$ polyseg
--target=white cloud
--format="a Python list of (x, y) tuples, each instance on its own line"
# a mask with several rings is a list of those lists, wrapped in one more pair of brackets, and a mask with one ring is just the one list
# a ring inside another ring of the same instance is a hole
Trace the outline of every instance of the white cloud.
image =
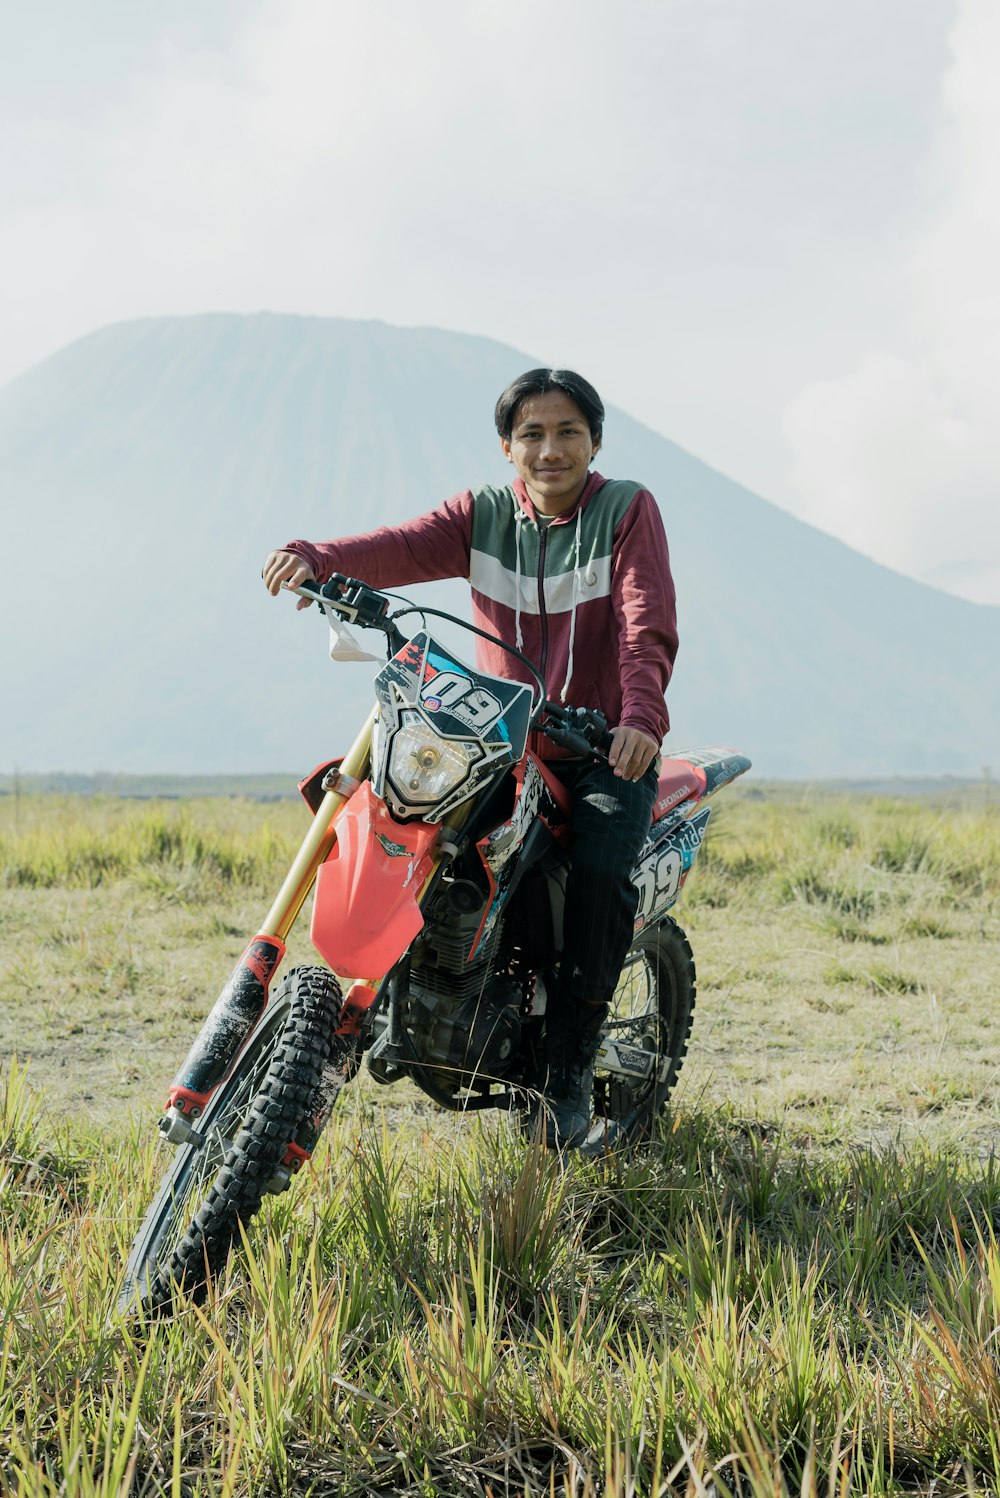
[[(104, 62), (108, 42), (87, 19), (94, 55), (72, 69), (74, 107), (58, 108), (66, 89), (43, 70), (0, 115), (1, 381), (85, 331), (123, 318), (210, 310), (299, 312), (428, 324), (494, 336), (537, 356), (580, 366), (612, 401), (766, 495), (781, 497), (787, 464), (777, 414), (814, 371), (845, 367), (864, 336), (905, 360), (912, 354), (882, 341), (893, 320), (883, 289), (914, 216), (913, 168), (925, 138), (924, 102), (941, 74), (941, 48), (954, 0), (819, 0), (811, 7), (794, 0), (633, 0), (619, 8), (600, 0), (426, 0), (419, 8), (400, 0), (248, 0), (223, 7), (232, 23), (176, 30), (175, 14), (199, 9), (195, 0), (129, 13), (135, 33), (118, 63)], [(18, 24), (33, 31), (38, 69), (52, 52), (36, 7), (21, 7)], [(51, 0), (75, 17), (75, 0)]]
[[(224, 52), (162, 53), (159, 70), (126, 80), (96, 123), (27, 119), (7, 128), (0, 160), (5, 281), (20, 290), (5, 312), (6, 376), (17, 369), (22, 345), (39, 354), (102, 322), (152, 313), (257, 307), (441, 322), (485, 330), (481, 313), (483, 279), (500, 278), (532, 240), (558, 230), (594, 202), (596, 177), (614, 169), (615, 194), (625, 194), (642, 176), (641, 162), (622, 147), (639, 126), (626, 118), (609, 131), (597, 111), (579, 113), (581, 82), (591, 74), (606, 22), (587, 28), (570, 0), (555, 0), (542, 15), (524, 0), (503, 11), (483, 0), (457, 5), (435, 0), (417, 10), (399, 0), (376, 0), (364, 7), (321, 0), (258, 0)], [(506, 236), (503, 221), (520, 206), (532, 214), (529, 232)], [(530, 25), (533, 44), (518, 56), (517, 25)], [(555, 128), (563, 113), (572, 123), (564, 133)]]
[(1000, 142), (1000, 9), (993, 0), (962, 0), (951, 40), (952, 62), (944, 83), (945, 123), (935, 167), (943, 186), (937, 219), (914, 243), (905, 269), (904, 310), (892, 347), (869, 350), (847, 376), (809, 384), (785, 409), (781, 427), (792, 451), (797, 513), (879, 560), (976, 600), (1000, 603), (1000, 422), (996, 414), (1000, 385)]

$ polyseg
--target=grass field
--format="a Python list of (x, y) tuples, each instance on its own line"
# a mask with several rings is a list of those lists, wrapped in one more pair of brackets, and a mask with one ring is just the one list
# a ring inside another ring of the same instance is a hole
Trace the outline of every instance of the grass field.
[[(354, 1088), (309, 1171), (273, 1205), (205, 1309), (190, 1308), (144, 1335), (109, 1316), (124, 1257), (157, 1175), (151, 1118), (208, 1005), (264, 911), (305, 820), (295, 804), (205, 800), (165, 804), (33, 795), (0, 799), (1, 1054), (6, 1061), (0, 1102), (0, 1492), (37, 1494), (332, 1492), (437, 1494), (894, 1493), (994, 1493), (1000, 1490), (1000, 1199), (996, 945), (1000, 929), (1000, 812), (983, 798), (954, 805), (753, 791), (724, 795), (678, 913), (699, 962), (699, 996), (690, 1055), (660, 1139), (630, 1158), (566, 1168), (511, 1139), (503, 1122), (458, 1124), (407, 1089)], [(291, 957), (309, 960), (304, 934)]]

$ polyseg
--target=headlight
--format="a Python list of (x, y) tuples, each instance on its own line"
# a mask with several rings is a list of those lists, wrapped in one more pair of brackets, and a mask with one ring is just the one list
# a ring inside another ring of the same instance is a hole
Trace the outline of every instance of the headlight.
[(455, 789), (467, 775), (472, 765), (480, 757), (476, 745), (441, 738), (422, 718), (406, 715), (410, 719), (393, 734), (389, 757), (388, 774), (397, 793), (404, 802), (416, 806), (433, 804)]

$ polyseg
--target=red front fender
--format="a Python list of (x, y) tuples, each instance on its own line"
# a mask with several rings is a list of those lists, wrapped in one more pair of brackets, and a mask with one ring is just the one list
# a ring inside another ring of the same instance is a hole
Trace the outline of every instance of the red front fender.
[(311, 927), (311, 943), (337, 975), (381, 979), (405, 951), (424, 923), (416, 898), (433, 866), (431, 851), (439, 829), (422, 822), (396, 823), (365, 781), (336, 816), (336, 843), (317, 876)]

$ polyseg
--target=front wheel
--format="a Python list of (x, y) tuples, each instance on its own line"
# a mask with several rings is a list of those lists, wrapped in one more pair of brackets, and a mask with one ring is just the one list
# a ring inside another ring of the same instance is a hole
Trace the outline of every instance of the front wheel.
[(119, 1311), (154, 1314), (169, 1307), (176, 1286), (199, 1299), (210, 1276), (222, 1267), (241, 1226), (255, 1216), (292, 1143), (313, 1121), (320, 1128), (342, 1082), (350, 1074), (355, 1040), (336, 1036), (341, 1006), (340, 986), (326, 968), (310, 967), (291, 971), (276, 990), (227, 1077), (218, 1085), (198, 1123), (198, 1141), (178, 1146), (131, 1250), (118, 1303)]
[(692, 951), (682, 928), (667, 916), (657, 926), (639, 935), (627, 957), (603, 1029), (603, 1036), (630, 1051), (639, 1050), (652, 1058), (645, 1075), (631, 1075), (602, 1067), (603, 1045), (595, 1063), (594, 1122), (580, 1150), (585, 1154), (595, 1154), (648, 1137), (674, 1086), (688, 1045), (696, 996), (696, 975)]

